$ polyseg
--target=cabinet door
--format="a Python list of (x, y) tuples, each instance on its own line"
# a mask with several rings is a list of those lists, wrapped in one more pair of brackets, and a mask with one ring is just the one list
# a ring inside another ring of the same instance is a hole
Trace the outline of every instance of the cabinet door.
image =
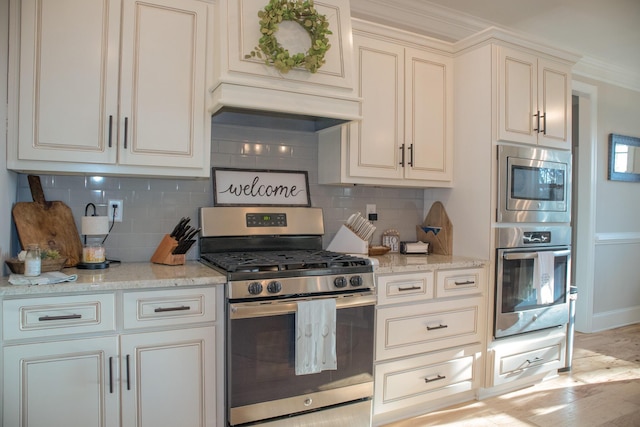
[(349, 157), (349, 175), (359, 177), (402, 179), (403, 174), (401, 146), (404, 136), (404, 47), (381, 40), (353, 35), (358, 81), (358, 95), (363, 98), (362, 107), (362, 120), (350, 124)]
[(125, 335), (121, 336), (121, 359), (122, 427), (212, 427), (216, 425), (215, 362), (215, 326), (180, 330)]
[(406, 157), (405, 178), (409, 179), (450, 181), (452, 177), (453, 118), (452, 99), (453, 82), (452, 59), (444, 56), (414, 49), (407, 48), (405, 58), (405, 142)]
[(563, 149), (571, 149), (570, 129), (571, 121), (571, 88), (570, 67), (550, 60), (538, 59), (538, 101), (540, 110), (544, 113), (542, 127), (545, 131), (538, 135), (538, 144)]
[(155, 0), (148, 2), (125, 0), (123, 4), (121, 78), (121, 110), (119, 119), (120, 155), (119, 163), (130, 165), (168, 166), (202, 169), (208, 162), (209, 152), (204, 150), (210, 125), (205, 109), (207, 96), (207, 31), (210, 6), (205, 2), (194, 0)]
[(18, 156), (20, 160), (70, 161), (92, 163), (113, 163), (116, 159), (116, 150), (109, 148), (109, 134), (115, 135), (115, 129), (109, 126), (110, 122), (115, 125), (117, 105), (120, 1), (86, 0), (41, 1), (33, 0), (24, 0), (11, 2), (20, 8), (20, 38), (19, 129)]
[(41, 427), (58, 426), (81, 427), (119, 427), (119, 393), (116, 384), (116, 373), (117, 337), (99, 338), (9, 346), (4, 348), (4, 413), (3, 418), (4, 426), (18, 426)]
[(498, 139), (502, 140), (532, 144), (537, 144), (537, 118), (533, 115), (537, 114), (537, 58), (533, 55), (516, 50), (503, 47), (498, 47)]

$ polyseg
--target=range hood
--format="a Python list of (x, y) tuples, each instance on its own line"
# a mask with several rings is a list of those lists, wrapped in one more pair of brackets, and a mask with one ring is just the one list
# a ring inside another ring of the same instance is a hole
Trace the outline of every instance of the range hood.
[[(285, 75), (256, 57), (244, 58), (257, 46), (260, 35), (260, 26), (258, 14), (268, 4), (269, 0), (221, 0), (216, 3), (216, 37), (214, 63), (214, 85), (211, 90), (211, 112), (216, 122), (288, 120), (292, 121), (301, 120), (311, 124), (318, 130), (361, 119), (361, 101), (355, 88), (355, 81), (349, 0), (323, 0), (314, 2), (315, 9), (327, 18), (332, 33), (329, 37), (331, 47), (325, 56), (326, 63), (314, 73), (301, 69), (292, 69)], [(303, 51), (307, 36), (303, 29), (281, 25), (277, 33), (279, 42), (292, 53)], [(302, 37), (294, 32), (302, 30)]]

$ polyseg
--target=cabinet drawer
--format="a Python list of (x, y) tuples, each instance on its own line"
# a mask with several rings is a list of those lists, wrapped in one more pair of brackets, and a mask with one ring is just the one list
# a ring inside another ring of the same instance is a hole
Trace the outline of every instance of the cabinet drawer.
[(109, 331), (115, 330), (115, 298), (113, 294), (94, 294), (90, 295), (51, 297), (3, 300), (3, 332), (5, 340), (50, 336)]
[(423, 404), (429, 401), (472, 390), (479, 386), (478, 356), (481, 352), (481, 346), (477, 345), (465, 348), (451, 350), (389, 362), (379, 363), (375, 368), (374, 414), (377, 414)]
[(193, 323), (216, 321), (216, 289), (221, 287), (214, 286), (188, 289), (134, 292), (128, 292), (123, 295), (124, 325), (125, 329), (146, 327), (179, 325)]
[(437, 272), (436, 287), (436, 297), (445, 297), (460, 296), (483, 293), (485, 289), (486, 277), (484, 268), (473, 268), (475, 269), (453, 270), (445, 270)]
[(426, 272), (396, 275), (378, 276), (377, 280), (378, 305), (384, 305), (422, 300), (428, 300), (434, 298), (434, 274), (431, 270)]
[(493, 385), (498, 385), (526, 377), (545, 373), (560, 368), (564, 366), (565, 343), (565, 333), (557, 333), (537, 340), (534, 335), (529, 342), (521, 342), (517, 339), (501, 341), (493, 348), (494, 366)]
[(443, 349), (449, 347), (470, 344), (481, 341), (481, 329), (480, 306), (483, 300), (479, 297), (460, 300), (425, 303), (408, 306), (383, 308), (378, 309), (376, 323), (376, 360), (380, 360)]

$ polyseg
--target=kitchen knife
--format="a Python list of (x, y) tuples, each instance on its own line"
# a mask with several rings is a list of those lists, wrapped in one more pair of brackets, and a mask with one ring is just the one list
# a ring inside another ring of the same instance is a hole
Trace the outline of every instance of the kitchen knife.
[(177, 237), (183, 230), (186, 225), (190, 221), (190, 217), (182, 217), (170, 235), (170, 236), (176, 238), (177, 240)]

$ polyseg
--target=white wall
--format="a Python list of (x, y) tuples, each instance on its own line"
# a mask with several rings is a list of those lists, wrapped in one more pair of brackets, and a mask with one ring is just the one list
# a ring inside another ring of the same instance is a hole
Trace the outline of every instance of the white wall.
[(609, 134), (614, 133), (640, 138), (640, 92), (630, 90), (585, 79), (585, 81), (597, 87), (598, 99), (597, 104), (597, 138), (595, 150), (595, 203), (593, 290), (588, 306), (582, 309), (592, 312), (588, 331), (604, 330), (623, 325), (640, 322), (640, 183), (612, 181), (607, 179), (608, 152)]

